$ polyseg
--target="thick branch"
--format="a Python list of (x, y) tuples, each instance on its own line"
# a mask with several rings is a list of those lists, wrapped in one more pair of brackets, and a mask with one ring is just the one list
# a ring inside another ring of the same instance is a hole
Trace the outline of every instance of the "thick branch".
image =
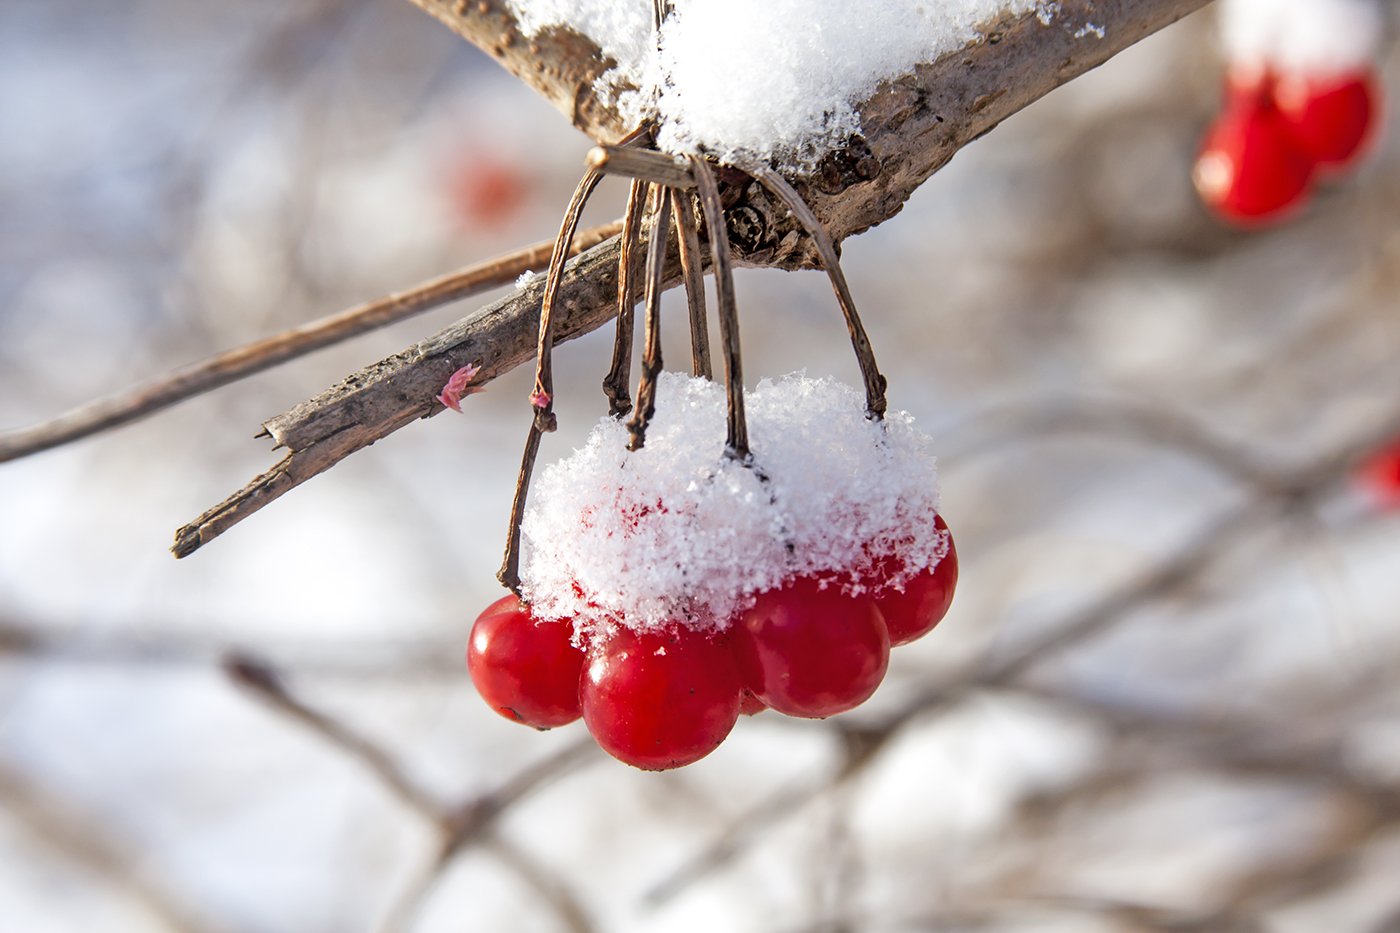
[[(837, 242), (897, 214), (908, 195), (963, 147), (1055, 87), (1095, 67), (1142, 38), (1205, 5), (1208, 0), (1064, 0), (1046, 23), (1036, 13), (1003, 18), (985, 27), (983, 39), (882, 86), (861, 108), (864, 135), (824, 160), (813, 174), (792, 180)], [(183, 557), (284, 492), (417, 418), (437, 413), (434, 397), (453, 370), (470, 362), (481, 366), (477, 386), (529, 359), (535, 341), (541, 285), (514, 294), (414, 347), (363, 370), (331, 390), (266, 423), (267, 432), (290, 453), (281, 463), (180, 531), (172, 551)], [(581, 129), (606, 142), (622, 130), (592, 96), (592, 78), (604, 68), (592, 43), (559, 29), (526, 43), (500, 0), (413, 0), (482, 47), (564, 110)], [(817, 257), (799, 223), (759, 185), (737, 171), (723, 176), (729, 238), (738, 259), (748, 264), (791, 268), (816, 266)], [(564, 284), (558, 333), (561, 342), (597, 327), (613, 316), (618, 242), (610, 241), (580, 256)]]

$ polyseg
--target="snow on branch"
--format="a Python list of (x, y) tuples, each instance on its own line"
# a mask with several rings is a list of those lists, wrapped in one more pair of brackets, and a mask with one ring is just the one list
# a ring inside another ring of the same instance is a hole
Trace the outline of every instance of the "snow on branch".
[[(789, 177), (837, 243), (896, 215), (912, 192), (963, 147), (1054, 88), (1095, 67), (1130, 45), (1205, 5), (1209, 0), (1060, 0), (983, 24), (971, 44), (882, 84), (859, 106), (861, 134), (824, 156), (812, 170)], [(533, 356), (542, 287), (538, 282), (449, 327), (421, 343), (362, 370), (326, 392), (265, 423), (266, 432), (289, 453), (269, 471), (179, 531), (172, 552), (182, 558), (292, 488), (414, 420), (440, 412), (439, 391), (454, 371), (469, 364), (482, 367), (473, 384), (478, 387)], [(601, 91), (598, 78), (617, 64), (592, 40), (566, 28), (550, 27), (528, 38), (504, 0), (411, 0), (488, 53), (563, 111), (574, 125), (599, 142), (615, 142), (629, 129)], [(738, 261), (753, 266), (800, 268), (818, 266), (816, 250), (798, 221), (758, 183), (736, 171), (722, 176), (730, 240)], [(564, 279), (556, 339), (563, 341), (600, 327), (615, 314), (615, 278), (619, 246), (614, 238), (576, 258)], [(678, 271), (668, 277), (668, 287), (679, 282)]]

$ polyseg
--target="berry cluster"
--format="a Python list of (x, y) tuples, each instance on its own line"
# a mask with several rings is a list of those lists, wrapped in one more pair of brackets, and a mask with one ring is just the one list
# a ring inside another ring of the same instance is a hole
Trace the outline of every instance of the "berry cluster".
[(1316, 179), (1350, 168), (1358, 161), (1377, 128), (1380, 96), (1373, 63), (1375, 35), (1380, 33), (1373, 0), (1280, 0), (1228, 0), (1222, 5), (1226, 45), (1233, 62), (1226, 76), (1223, 111), (1207, 132), (1192, 175), (1203, 201), (1224, 219), (1241, 226), (1256, 226), (1284, 219), (1305, 201)]
[(629, 765), (661, 770), (693, 762), (719, 746), (741, 714), (770, 709), (796, 717), (823, 718), (851, 709), (868, 699), (884, 677), (891, 650), (934, 629), (949, 608), (957, 575), (957, 558), (939, 508), (935, 464), (906, 413), (868, 419), (860, 393), (832, 381), (792, 377), (745, 393), (755, 453), (751, 461), (716, 455), (726, 416), (725, 391), (712, 381), (662, 374), (657, 409), (644, 448), (626, 452), (621, 421), (604, 418), (582, 450), (543, 471), (522, 525), (526, 553), (520, 594), (497, 602), (478, 618), (470, 638), (468, 665), (479, 692), (501, 715), (540, 729), (582, 717), (600, 746)]
[[(802, 718), (824, 718), (854, 708), (872, 695), (885, 675), (891, 647), (911, 642), (932, 630), (948, 611), (956, 584), (957, 558), (941, 516), (935, 523), (947, 542), (947, 554), (932, 567), (911, 577), (901, 590), (887, 584), (889, 578), (843, 587), (800, 576), (761, 594), (721, 632), (699, 630), (680, 621), (638, 632), (620, 625), (576, 640), (570, 620), (537, 620), (528, 605), (512, 594), (495, 602), (475, 621), (466, 655), (472, 679), (483, 699), (503, 717), (543, 730), (582, 718), (600, 746), (620, 760), (646, 770), (661, 770), (693, 763), (719, 746), (741, 715), (769, 709)], [(892, 568), (893, 557), (876, 563), (882, 571)]]
[(1379, 90), (1372, 74), (1365, 72), (1319, 78), (1308, 76), (1233, 72), (1227, 79), (1225, 109), (1208, 130), (1192, 177), (1203, 201), (1225, 219), (1247, 227), (1286, 218), (1291, 210), (1302, 204), (1319, 174), (1342, 171), (1356, 162), (1376, 129)]

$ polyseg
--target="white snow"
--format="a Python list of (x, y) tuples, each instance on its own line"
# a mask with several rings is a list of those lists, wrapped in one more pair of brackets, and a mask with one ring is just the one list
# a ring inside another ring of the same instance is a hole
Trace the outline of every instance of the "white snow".
[(1379, 0), (1223, 0), (1218, 4), (1223, 45), (1232, 64), (1248, 69), (1267, 68), (1324, 76), (1367, 68), (1376, 58), (1383, 35), (1383, 13)]
[(797, 0), (678, 0), (662, 29), (658, 51), (648, 3), (599, 0), (510, 0), (510, 6), (527, 35), (561, 24), (592, 38), (618, 65), (600, 80), (604, 91), (618, 92), (617, 103), (632, 123), (651, 116), (658, 121), (660, 148), (679, 154), (704, 152), (726, 163), (742, 165), (774, 159), (791, 166), (809, 165), (861, 127), (856, 105), (871, 94), (881, 82), (981, 38), (979, 28), (1003, 14), (1037, 13), (1043, 25), (1052, 22), (1059, 4), (1035, 0)]
[(574, 617), (576, 633), (620, 623), (641, 630), (676, 620), (696, 628), (723, 629), (753, 595), (804, 573), (850, 589), (849, 574), (886, 555), (903, 564), (893, 584), (932, 566), (946, 553), (947, 536), (934, 527), (939, 501), (935, 461), (908, 413), (889, 413), (882, 423), (865, 418), (863, 395), (838, 381), (794, 375), (762, 383), (745, 397), (755, 470), (724, 456), (726, 415), (724, 391), (719, 384), (668, 372), (660, 379), (655, 416), (642, 451), (628, 453), (626, 425), (610, 417), (602, 420), (579, 451), (542, 471), (532, 491), (524, 523), (523, 592), (540, 618)]

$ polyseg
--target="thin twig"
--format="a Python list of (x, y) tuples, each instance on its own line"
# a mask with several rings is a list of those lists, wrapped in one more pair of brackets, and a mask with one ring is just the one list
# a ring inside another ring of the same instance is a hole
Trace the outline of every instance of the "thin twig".
[(242, 653), (226, 655), (222, 663), (223, 670), (235, 682), (252, 692), (279, 712), (300, 723), (368, 768), (402, 803), (429, 820), (441, 820), (442, 805), (407, 776), (400, 767), (385, 751), (332, 717), (309, 706), (291, 693), (276, 670), (263, 661)]
[[(447, 304), (511, 282), (524, 272), (544, 268), (554, 247), (553, 239), (477, 264), (256, 341), (175, 370), (136, 387), (90, 402), (43, 423), (0, 433), (0, 462), (16, 459), (77, 440), (125, 424), (301, 356)], [(621, 230), (621, 220), (584, 230), (576, 239), (571, 255), (592, 247)]]
[(583, 209), (603, 175), (590, 167), (584, 174), (575, 190), (564, 216), (551, 260), (540, 311), (534, 387), (530, 397), (532, 417), (513, 499), (506, 547), (497, 579), (513, 592), (519, 594), (519, 565), (521, 526), (531, 477), (542, 434), (555, 430), (557, 423), (553, 411), (552, 353), (554, 338), (554, 312), (564, 271), (565, 262)]
[(643, 214), (650, 187), (649, 183), (634, 179), (631, 185), (620, 240), (620, 255), (618, 263), (617, 316), (612, 362), (603, 382), (604, 392), (609, 402), (609, 414), (620, 418), (632, 409), (629, 386), (636, 299), (636, 251), (640, 238)]
[(679, 253), (687, 300), (692, 348), (692, 371), (695, 376), (710, 380), (713, 375), (709, 341), (708, 322), (702, 260), (698, 236), (698, 224), (693, 205), (688, 194), (678, 190), (672, 190), (671, 194), (678, 232)]
[(713, 173), (705, 159), (692, 155), (691, 162), (697, 182), (697, 189), (709, 236), (711, 262), (716, 281), (717, 304), (726, 369), (726, 385), (728, 406), (727, 455), (746, 463), (751, 460), (744, 404), (741, 348), (729, 242), (723, 207)]
[(647, 426), (654, 415), (657, 382), (663, 367), (660, 327), (660, 308), (671, 222), (671, 200), (666, 188), (656, 188), (646, 266), (644, 348), (637, 397), (637, 408), (629, 425), (629, 450), (637, 451), (644, 446)]
[(102, 879), (142, 908), (161, 928), (184, 933), (194, 933), (211, 927), (146, 879), (140, 866), (148, 861), (121, 847), (96, 828), (91, 815), (76, 813), (72, 801), (54, 798), (45, 781), (31, 778), (0, 762), (0, 809), (30, 832), (35, 838), (61, 855)]
[(824, 226), (801, 197), (783, 177), (767, 166), (760, 165), (750, 170), (751, 174), (784, 204), (812, 238), (834, 290), (843, 313), (865, 387), (867, 415), (880, 419), (886, 411), (886, 379), (879, 371), (869, 340), (843, 273), (834, 243)]
[(694, 175), (688, 163), (677, 158), (658, 151), (609, 145), (600, 145), (590, 150), (586, 157), (587, 165), (601, 172), (643, 180), (658, 185), (689, 190), (696, 186)]

